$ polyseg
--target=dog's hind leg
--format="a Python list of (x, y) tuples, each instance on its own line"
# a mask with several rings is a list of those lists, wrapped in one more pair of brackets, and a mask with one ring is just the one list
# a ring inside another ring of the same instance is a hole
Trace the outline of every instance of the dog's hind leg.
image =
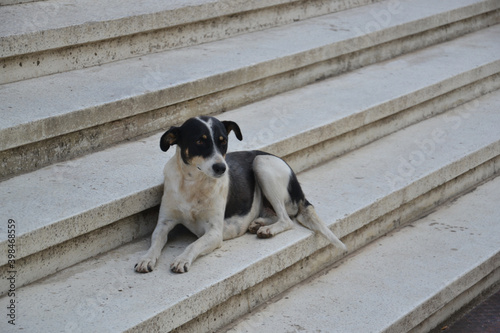
[(255, 229), (261, 224), (260, 228), (258, 228), (257, 235), (262, 238), (271, 237), (282, 231), (289, 229), (294, 225), (289, 216), (294, 216), (299, 223), (313, 231), (318, 232), (325, 236), (331, 243), (345, 251), (346, 247), (329, 229), (316, 213), (314, 207), (306, 200), (299, 183), (295, 175), (291, 169), (283, 160), (271, 155), (257, 156), (254, 162), (255, 174), (263, 193), (271, 204), (277, 215), (275, 224), (272, 218), (267, 218), (257, 219), (251, 226)]
[(293, 207), (288, 189), (288, 187), (293, 172), (290, 168), (284, 161), (277, 157), (272, 155), (260, 155), (255, 158), (253, 166), (257, 181), (262, 190), (263, 194), (269, 202), (276, 213), (276, 217), (265, 217), (257, 220), (252, 224), (255, 229), (259, 224), (261, 225), (257, 231), (257, 236), (261, 238), (268, 238), (293, 227), (293, 222), (289, 216), (294, 215), (298, 212), (298, 207)]
[(251, 223), (249, 226), (248, 231), (253, 234), (256, 234), (261, 227), (270, 225), (275, 223), (279, 220), (277, 216), (273, 216), (271, 217), (260, 217), (253, 221)]

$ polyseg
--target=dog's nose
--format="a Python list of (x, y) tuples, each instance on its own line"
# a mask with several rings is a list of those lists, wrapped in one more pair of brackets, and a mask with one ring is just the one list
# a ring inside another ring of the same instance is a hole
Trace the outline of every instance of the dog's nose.
[(221, 175), (226, 171), (226, 165), (223, 163), (215, 163), (217, 164), (213, 164), (212, 168), (216, 175), (220, 176)]

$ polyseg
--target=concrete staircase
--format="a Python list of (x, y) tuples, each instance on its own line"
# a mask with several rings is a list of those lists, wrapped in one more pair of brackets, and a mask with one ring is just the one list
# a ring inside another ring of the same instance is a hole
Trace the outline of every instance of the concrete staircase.
[[(386, 235), (313, 277), (292, 288), (240, 320), (221, 330), (227, 332), (428, 332), (450, 314), (470, 302), (474, 297), (500, 280), (498, 245), (500, 213), (498, 205), (500, 198), (500, 178), (497, 177), (468, 194), (448, 203), (431, 214)], [(445, 325), (439, 325), (435, 331), (439, 331)]]
[[(500, 3), (496, 1), (463, 0), (355, 1), (214, 1), (104, 1), (41, 1), (0, 7), (0, 114), (0, 218), (0, 305), (4, 311), (14, 301), (15, 326), (2, 316), (0, 331), (94, 332), (151, 331), (207, 332), (222, 329), (246, 330), (255, 317), (244, 317), (235, 328), (223, 328), (291, 287), (333, 265), (339, 266), (320, 278), (337, 281), (340, 277), (374, 279), (360, 274), (345, 254), (333, 252), (323, 239), (300, 227), (263, 241), (250, 234), (224, 243), (222, 248), (196, 261), (188, 274), (174, 275), (168, 264), (195, 238), (180, 228), (170, 239), (154, 272), (145, 275), (134, 273), (133, 266), (148, 246), (162, 191), (162, 167), (172, 153), (162, 154), (157, 145), (163, 130), (192, 116), (209, 114), (239, 122), (245, 140), (230, 140), (230, 150), (261, 149), (284, 157), (298, 173), (306, 194), (326, 222), (363, 263), (375, 255), (373, 241), (426, 214), (447, 201), (484, 183), (482, 198), (496, 198), (495, 178), (500, 168), (500, 32)], [(433, 299), (424, 312), (416, 301), (405, 307), (412, 318), (404, 326), (378, 325), (372, 331), (406, 331), (430, 328), (498, 280), (500, 211), (486, 212), (496, 202), (484, 199), (483, 206), (470, 205), (478, 215), (485, 214), (490, 237), (481, 238), (489, 252), (445, 277), (414, 299)], [(396, 267), (409, 266), (405, 256), (390, 256), (407, 242), (403, 231), (379, 240), (391, 248), (385, 255)], [(449, 225), (456, 226), (447, 210), (441, 207), (438, 212)], [(382, 287), (365, 290), (373, 298), (387, 294)], [(321, 283), (303, 284), (294, 289), (310, 288), (321, 291)], [(345, 309), (348, 297), (327, 305)], [(477, 236), (463, 234), (460, 242), (477, 242)], [(380, 314), (369, 309), (359, 316), (379, 318)], [(279, 314), (298, 308), (280, 303)], [(337, 332), (349, 332), (347, 316)], [(468, 283), (454, 283), (456, 276), (466, 276)], [(345, 317), (331, 313), (337, 325)], [(425, 231), (415, 236), (425, 245)], [(9, 249), (16, 259), (9, 263)], [(426, 219), (414, 225), (430, 225)], [(375, 275), (379, 282), (387, 277)]]

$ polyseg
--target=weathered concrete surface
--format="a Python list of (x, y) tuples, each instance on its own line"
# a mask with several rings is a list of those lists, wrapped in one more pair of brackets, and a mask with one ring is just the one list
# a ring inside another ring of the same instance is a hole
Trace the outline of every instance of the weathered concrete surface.
[(325, 271), (284, 293), (280, 297), (244, 318), (237, 324), (221, 331), (228, 332), (287, 332), (296, 331), (319, 332), (407, 332), (417, 327), (416, 332), (427, 332), (417, 326), (443, 307), (449, 310), (440, 312), (441, 320), (450, 315), (462, 305), (455, 305), (455, 310), (450, 307), (465, 291), (477, 295), (482, 289), (475, 290), (475, 285), (486, 277), (490, 285), (500, 278), (500, 205), (500, 179), (498, 177), (468, 194), (443, 206), (430, 215), (393, 232), (350, 256), (331, 269)]
[[(474, 56), (479, 45), (491, 46), (489, 32), (485, 34), (477, 33), (459, 40), (380, 64), (372, 66), (223, 114), (220, 119), (230, 119), (240, 123), (245, 140), (241, 142), (231, 138), (230, 150), (260, 149), (291, 158), (304, 149), (357, 130), (377, 121), (439, 96), (444, 96), (451, 90), (483, 78), (500, 70), (496, 54), (484, 53)], [(4, 181), (0, 189), (0, 196), (5, 203), (0, 210), (1, 214), (22, 222), (17, 231), (18, 241), (24, 244), (17, 253), (19, 259), (47, 249), (134, 215), (159, 204), (162, 187), (162, 167), (173, 151), (165, 154), (158, 149), (159, 134), (136, 142), (132, 142), (75, 160), (62, 163)], [(44, 257), (45, 269), (25, 268), (24, 281), (31, 281), (63, 268), (72, 263), (63, 264), (53, 255)], [(330, 147), (323, 147), (298, 158), (292, 165), (299, 171), (328, 159)], [(412, 172), (398, 158), (396, 168), (387, 181), (397, 186), (401, 177)], [(144, 228), (122, 228), (123, 235), (115, 237), (126, 241), (143, 234)], [(383, 136), (409, 124), (397, 119), (385, 127), (378, 136)], [(443, 112), (434, 108), (431, 113), (423, 112), (420, 119)], [(6, 229), (0, 228), (2, 234), (1, 245), (7, 246)], [(64, 252), (67, 258), (67, 245), (59, 249), (52, 249), (50, 253)], [(71, 250), (76, 252), (75, 258), (81, 258), (83, 252), (77, 247)], [(498, 133), (494, 132), (490, 137), (484, 138), (494, 143)], [(465, 118), (450, 119), (453, 126), (459, 121), (467, 122)], [(116, 246), (115, 242), (107, 242), (104, 237), (102, 246)], [(32, 209), (25, 210), (26, 200), (32, 203)], [(307, 118), (303, 118), (304, 110), (312, 110)], [(482, 118), (473, 118), (480, 127)], [(439, 131), (435, 140), (443, 140)], [(5, 265), (7, 259), (3, 257), (0, 262)], [(490, 124), (495, 124), (493, 113)], [(362, 226), (357, 224), (350, 231)], [(88, 250), (89, 256), (96, 252)], [(345, 145), (352, 144), (350, 139)]]
[[(169, 273), (169, 263), (194, 239), (186, 235), (173, 240), (165, 249), (156, 270), (152, 274), (142, 275), (135, 274), (132, 268), (138, 258), (148, 247), (149, 239), (123, 246), (104, 255), (77, 265), (41, 282), (26, 287), (21, 290), (23, 302), (33, 307), (24, 316), (24, 330), (41, 326), (53, 332), (65, 328), (106, 331), (121, 331), (133, 328), (139, 330), (161, 329), (168, 331), (192, 319), (229, 298), (277, 273), (325, 246), (326, 241), (300, 226), (269, 240), (258, 240), (252, 234), (224, 243), (222, 248), (196, 261), (189, 273), (183, 276)], [(330, 162), (300, 174), (299, 178), (307, 195), (316, 206), (319, 213), (340, 237), (349, 235), (374, 220), (446, 182), (497, 157), (500, 153), (500, 139), (498, 130), (500, 93), (493, 93), (453, 111), (419, 123)], [(367, 215), (356, 222), (349, 218), (362, 211)], [(498, 164), (483, 171), (492, 174), (498, 171)], [(427, 150), (422, 150), (422, 143), (426, 143)], [(414, 159), (418, 155), (425, 160)], [(49, 307), (51, 312), (42, 312)], [(430, 138), (434, 144), (427, 143)], [(406, 170), (407, 165), (414, 166)]]
[[(226, 243), (222, 248), (198, 260), (186, 276), (171, 275), (167, 266), (194, 238), (184, 233), (176, 234), (166, 248), (156, 271), (146, 276), (133, 273), (132, 266), (149, 245), (149, 238), (133, 243), (127, 242), (150, 232), (161, 193), (161, 169), (168, 156), (158, 151), (158, 134), (5, 181), (0, 184), (1, 215), (16, 221), (16, 291), (19, 314), (18, 328), (24, 331), (149, 331), (188, 327), (191, 333), (217, 328), (312, 274), (343, 255), (331, 252), (323, 239), (300, 227), (266, 241), (248, 235)], [(298, 170), (317, 165), (299, 176), (307, 195), (330, 226), (353, 251), (411, 218), (500, 171), (499, 94), (495, 92), (456, 108), (459, 104), (496, 89), (499, 84), (497, 49), (498, 25), (447, 44), (361, 70), (337, 80), (331, 80), (221, 115), (243, 124), (247, 142), (231, 141), (231, 149), (265, 149), (287, 157)], [(171, 52), (163, 52), (105, 65), (1, 86), (3, 113), (8, 125), (0, 130), (2, 150), (75, 133), (85, 136), (105, 125), (158, 110), (166, 112), (164, 106), (192, 102), (189, 107), (228, 92), (243, 95), (241, 101), (251, 102), (331, 75), (460, 36), (498, 21), (498, 1), (451, 0), (439, 3), (413, 0), (402, 3), (389, 1), (276, 28)], [(169, 22), (153, 20), (167, 12), (198, 11), (215, 5), (203, 15), (224, 15), (246, 26), (251, 17), (217, 10), (226, 3), (197, 0), (179, 7), (142, 13), (135, 2), (123, 11), (103, 12), (93, 17), (99, 19), (88, 26), (86, 14), (77, 18), (76, 26), (66, 25), (62, 16), (38, 30), (22, 32), (19, 40), (33, 37), (33, 43), (25, 43), (20, 48), (52, 48), (38, 34), (54, 37), (64, 30), (90, 29), (89, 34), (74, 34), (64, 43), (88, 43), (85, 53), (100, 43), (98, 38), (112, 38), (114, 24), (131, 23), (117, 35), (157, 30)], [(428, 309), (462, 290), (475, 293), (462, 282), (448, 285), (448, 289), (408, 315), (398, 318), (388, 330), (401, 331), (412, 325), (424, 330), (449, 310), (445, 307), (433, 314)], [(237, 10), (277, 5), (292, 6), (301, 2), (279, 0), (272, 2), (245, 1)], [(8, 291), (8, 265), (0, 266), (0, 294)], [(7, 234), (5, 225), (0, 224), (0, 253), (7, 253)], [(14, 11), (39, 6), (54, 9), (54, 1), (9, 8)], [(94, 65), (92, 61), (109, 61), (115, 55), (103, 53), (80, 66)], [(491, 262), (485, 261), (470, 270), (488, 274)], [(257, 30), (272, 21), (273, 14), (248, 27)], [(478, 291), (498, 276), (492, 273), (475, 286)], [(267, 95), (262, 92), (276, 81), (288, 89), (272, 89)], [(325, 0), (317, 12), (309, 12), (313, 17), (333, 3)], [(465, 280), (474, 284), (480, 275), (470, 273)], [(126, 57), (127, 48), (116, 47), (118, 57)], [(341, 153), (352, 152), (321, 165), (317, 164)], [(24, 285), (55, 272), (59, 273), (29, 286)], [(51, 71), (72, 68), (69, 60)], [(0, 322), (0, 332), (12, 328), (4, 322)], [(388, 136), (365, 147), (351, 151), (383, 136)], [(453, 106), (454, 110), (424, 121)], [(181, 20), (195, 21), (200, 18), (179, 16)], [(264, 81), (259, 90), (244, 92)], [(224, 31), (219, 31), (209, 38), (219, 39)], [(9, 297), (2, 297), (0, 306), (5, 307)], [(177, 36), (161, 47), (171, 47)], [(366, 3), (352, 0), (341, 5)], [(80, 9), (67, 6), (68, 14)], [(142, 37), (149, 42), (154, 33)], [(108, 252), (83, 262), (87, 257)], [(418, 325), (422, 316), (430, 319)], [(118, 46), (111, 41), (105, 47)], [(343, 148), (333, 147), (339, 141)]]
[[(313, 64), (441, 26), (460, 20), (499, 5), (467, 0), (453, 0), (453, 4), (438, 5), (434, 2), (425, 5), (420, 1), (413, 0), (405, 4), (405, 15), (393, 15), (387, 24), (382, 25), (373, 20), (370, 10), (386, 10), (387, 3), (374, 4), (379, 7), (364, 7), (320, 17), (278, 28), (248, 34), (212, 43), (148, 55), (143, 57), (120, 61), (101, 66), (33, 79), (0, 86), (1, 101), (0, 110), (3, 115), (0, 121), (0, 150), (12, 148), (157, 109)], [(368, 29), (364, 26), (371, 22), (378, 23)], [(465, 7), (463, 1), (471, 3)]]
[(247, 1), (170, 1), (162, 2), (146, 1), (140, 2), (122, 1), (116, 4), (112, 1), (73, 1), (70, 6), (61, 2), (49, 1), (43, 4), (36, 4), (6, 8), (0, 8), (0, 20), (9, 23), (0, 28), (0, 39), (5, 47), (0, 50), (1, 84), (67, 71), (84, 68), (181, 47), (210, 42), (249, 32), (262, 30), (317, 16), (339, 11), (371, 3), (371, 0), (315, 1), (312, 7), (309, 0)]

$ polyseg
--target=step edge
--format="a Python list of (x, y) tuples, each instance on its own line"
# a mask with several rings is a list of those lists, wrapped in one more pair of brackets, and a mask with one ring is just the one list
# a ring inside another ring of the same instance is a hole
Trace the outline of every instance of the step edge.
[(475, 287), (482, 279), (495, 272), (500, 266), (500, 251), (495, 254), (492, 254), (489, 258), (485, 258), (482, 262), (468, 271), (464, 272), (453, 281), (435, 293), (415, 308), (409, 313), (403, 316), (397, 321), (382, 331), (387, 333), (408, 332), (416, 328), (429, 318), (438, 312), (444, 307), (448, 306), (463, 293)]
[[(123, 37), (129, 35), (188, 24), (243, 12), (277, 6), (289, 3), (299, 2), (296, 0), (268, 0), (264, 3), (260, 1), (254, 0), (239, 3), (243, 8), (234, 8), (225, 1), (218, 1), (207, 1), (193, 5), (181, 5), (174, 8), (162, 9), (153, 12), (131, 13), (127, 16), (118, 15), (97, 21), (87, 21), (76, 24), (68, 23), (58, 27), (43, 28), (39, 30), (32, 30), (38, 28), (33, 24), (23, 24), (25, 31), (12, 32), (0, 37), (0, 42), (12, 45), (10, 49), (7, 45), (0, 54), (0, 58), (11, 57), (69, 46), (95, 42), (102, 40)], [(74, 37), (69, 40), (65, 39), (49, 48), (44, 48), (39, 43), (40, 38), (58, 40), (61, 34), (67, 34)], [(49, 20), (51, 16), (57, 15), (61, 7), (54, 4), (55, 14), (46, 14), (45, 19)], [(89, 35), (89, 30), (97, 33)], [(26, 26), (33, 28), (26, 31)], [(34, 5), (30, 7), (39, 7), (39, 5)], [(12, 47), (18, 49), (11, 51)], [(125, 27), (125, 31), (119, 32)], [(71, 15), (76, 14), (71, 11)], [(44, 9), (34, 8), (38, 10)]]
[[(19, 241), (31, 245), (32, 249), (37, 248), (24, 253), (17, 253), (20, 258), (25, 257), (71, 239), (113, 223), (122, 219), (158, 205), (161, 195), (162, 181), (150, 187), (144, 188), (140, 191), (121, 197), (86, 210), (76, 215), (64, 218), (50, 224), (29, 231), (17, 236)], [(297, 133), (286, 140), (287, 145), (294, 148), (281, 151), (283, 147), (283, 141), (278, 141), (272, 144), (248, 148), (263, 150), (283, 156), (289, 155), (304, 149), (301, 142), (304, 137), (316, 136), (319, 132), (319, 137), (309, 144), (308, 147), (344, 134), (342, 130), (338, 133), (323, 134), (324, 129), (337, 126), (343, 123), (348, 123), (355, 119), (357, 125), (348, 131), (353, 131), (366, 125), (364, 120), (373, 113), (377, 113), (388, 105), (397, 105), (402, 108), (394, 109), (392, 115), (426, 101), (418, 99), (415, 103), (399, 105), (399, 101), (409, 102), (408, 96), (418, 95), (421, 90), (417, 90), (389, 101), (339, 119), (334, 119), (327, 125), (310, 128), (305, 132)], [(90, 221), (94, 220), (93, 216), (110, 216), (119, 207), (123, 207), (124, 202), (137, 202), (132, 205), (128, 204), (126, 210), (121, 210), (119, 216), (90, 227), (88, 223), (82, 223), (82, 230), (70, 227), (75, 225), (74, 221)], [(36, 247), (34, 240), (42, 233), (46, 235), (45, 239), (55, 239), (48, 235), (59, 234), (65, 234), (65, 230), (71, 230), (71, 234), (52, 243), (44, 243), (43, 248)], [(0, 240), (0, 248), (7, 246), (7, 240)], [(4, 265), (6, 258), (0, 258), (0, 265)], [(380, 118), (376, 115), (369, 123), (376, 121)], [(433, 86), (423, 88), (425, 90), (433, 90)], [(159, 134), (155, 134), (149, 138), (155, 138)], [(105, 157), (106, 151), (100, 152)], [(451, 92), (456, 89), (451, 89), (445, 93)], [(441, 82), (435, 84), (438, 88)], [(109, 152), (115, 152), (112, 147)], [(294, 143), (300, 142), (296, 146)], [(453, 80), (453, 78), (445, 80)]]
[[(250, 283), (250, 286), (243, 286), (237, 290), (233, 291), (229, 296), (225, 297), (214, 307), (227, 301), (230, 297), (234, 296), (276, 274), (309, 256), (319, 251), (328, 251), (331, 246), (324, 247), (326, 242), (316, 236), (311, 234), (299, 240), (277, 253), (273, 253), (271, 258), (264, 258), (267, 260), (272, 260), (277, 265), (265, 265), (264, 259), (253, 265), (265, 266), (257, 268), (258, 272), (254, 275), (260, 276), (263, 270), (265, 270), (265, 276), (255, 283)], [(158, 326), (166, 323), (157, 324), (155, 321), (158, 316), (163, 316), (169, 313), (183, 313), (185, 309), (190, 308), (189, 304), (192, 304), (192, 298), (186, 298), (173, 306), (160, 313), (153, 315), (148, 319), (144, 319), (135, 326), (124, 331), (127, 332), (140, 332), (146, 329), (163, 329), (170, 330), (175, 329), (193, 320), (204, 313), (207, 309), (200, 310), (198, 315), (193, 318), (185, 317), (183, 324), (174, 323), (170, 326)], [(395, 211), (398, 207), (394, 210), (389, 210), (382, 215), (378, 214), (373, 218), (368, 218), (366, 224), (359, 229), (346, 232), (343, 226), (354, 219), (358, 220), (362, 218), (357, 213), (335, 222), (328, 227), (342, 239), (347, 239), (353, 235), (359, 230), (365, 226), (369, 226), (373, 222)], [(241, 286), (240, 276), (249, 276), (248, 271), (252, 271), (252, 265), (243, 270), (218, 283), (226, 283), (232, 286), (236, 285)], [(281, 267), (275, 268), (283, 260), (275, 257), (289, 258), (293, 257), (291, 265), (285, 264)], [(330, 265), (333, 265), (346, 256), (338, 254), (330, 258)], [(202, 290), (198, 295), (200, 299), (204, 299), (210, 292), (206, 290)], [(374, 240), (368, 240), (368, 242), (352, 250), (357, 251)], [(296, 248), (301, 248), (300, 255), (294, 253)], [(394, 226), (392, 230), (396, 229), (399, 226)], [(271, 273), (269, 267), (273, 267)], [(236, 281), (239, 283), (233, 283), (230, 281)], [(407, 223), (416, 219), (411, 219)], [(493, 175), (490, 179), (497, 176)], [(373, 203), (371, 206), (377, 204)]]
[[(358, 51), (393, 40), (421, 32), (431, 30), (442, 25), (462, 20), (448, 17), (447, 12), (432, 14), (430, 18), (440, 17), (447, 22), (433, 22), (433, 27), (428, 27), (418, 24), (421, 20), (405, 22), (405, 26), (413, 26), (410, 32), (404, 31), (401, 26), (392, 27), (383, 27), (379, 30), (362, 36), (353, 37), (314, 49), (305, 51), (298, 54), (285, 56), (229, 71), (217, 73), (201, 79), (162, 88), (153, 92), (146, 92), (115, 101), (110, 101), (57, 115), (0, 129), (0, 150), (5, 150), (32, 143), (116, 120), (132, 116), (187, 100), (234, 87), (234, 84), (229, 84), (232, 78), (237, 78), (239, 85), (258, 80), (294, 69), (330, 59), (349, 53)], [(119, 104), (123, 110), (128, 104), (128, 111), (123, 113), (118, 117), (107, 117), (101, 118), (109, 108)], [(76, 123), (75, 118), (83, 120), (80, 125), (70, 128), (56, 124), (65, 124), (65, 118), (71, 118), (74, 125)], [(296, 59), (305, 58), (298, 66), (293, 61), (285, 67), (281, 64), (284, 60)], [(214, 81), (223, 83), (216, 87), (207, 83)], [(23, 139), (22, 133), (32, 133), (29, 139)], [(186, 89), (192, 90), (192, 94), (185, 98)], [(375, 42), (377, 35), (383, 35), (382, 40)], [(339, 47), (339, 45), (347, 45), (347, 48)], [(95, 119), (90, 124), (88, 119)], [(311, 55), (315, 59), (309, 59)], [(53, 123), (50, 127), (47, 123)], [(84, 71), (89, 69), (77, 70)], [(61, 75), (66, 73), (54, 74)]]
[[(295, 259), (290, 259), (290, 255), (287, 254), (291, 251), (294, 252), (291, 248), (300, 247), (301, 249), (300, 254), (294, 254), (293, 256), (300, 256), (300, 258), (304, 258), (310, 254), (313, 253), (322, 248), (326, 245), (326, 241), (318, 241), (315, 235), (310, 234), (306, 234), (294, 243), (278, 252), (278, 254), (274, 253), (266, 258), (264, 260), (270, 260), (276, 263), (278, 265), (273, 265), (273, 273), (264, 267), (261, 267), (260, 270), (265, 270), (265, 274), (274, 274), (289, 266), (289, 263), (285, 261), (295, 262)], [(358, 219), (358, 216), (350, 216), (342, 220), (337, 221), (330, 225), (330, 228), (336, 229), (337, 233), (340, 237), (345, 237), (346, 233), (341, 224), (345, 224), (354, 218)], [(228, 283), (229, 279), (224, 279), (213, 285), (215, 286), (219, 283)], [(252, 267), (250, 266), (236, 274), (243, 274)], [(370, 216), (367, 223), (371, 223), (376, 217)], [(230, 293), (237, 294), (240, 290), (231, 290)], [(199, 297), (203, 297), (203, 292), (208, 292), (205, 288), (199, 296)], [(370, 204), (370, 206), (378, 204), (378, 200)], [(188, 297), (182, 301), (185, 302), (189, 302)], [(391, 212), (390, 208), (389, 210), (381, 215), (386, 214)], [(257, 276), (262, 276), (262, 274), (257, 274)], [(498, 154), (495, 159), (498, 160)], [(259, 260), (259, 264), (263, 263)], [(286, 261), (282, 259), (287, 258)], [(181, 304), (177, 305), (182, 307)], [(355, 212), (354, 215), (358, 215)], [(233, 278), (236, 275), (232, 275)]]
[[(81, 238), (86, 235), (90, 235), (94, 241), (89, 243), (98, 244), (98, 239), (102, 238), (101, 232), (105, 235), (110, 230), (123, 230), (119, 237), (120, 241), (117, 243), (118, 238), (113, 235), (113, 242), (109, 246), (98, 251), (91, 251), (85, 256), (78, 255), (79, 260), (68, 260), (67, 256), (61, 257), (63, 264), (44, 260), (44, 266), (36, 270), (37, 274), (28, 274), (24, 273), (24, 278), (18, 281), (19, 285), (26, 285), (26, 284), (47, 276), (86, 259), (92, 256), (106, 252), (135, 239), (143, 237), (148, 233), (152, 232), (154, 226), (150, 223), (143, 223), (139, 229), (136, 222), (130, 222), (138, 220), (144, 221), (143, 213), (139, 212), (131, 216), (96, 229), (85, 235), (81, 235), (61, 243), (25, 257), (25, 260), (21, 259), (21, 266), (18, 270), (29, 270), (33, 271), (32, 267), (39, 267), (35, 264), (45, 257), (42, 253), (53, 253), (46, 255), (51, 257), (58, 255), (59, 251), (68, 252), (62, 248), (68, 248), (77, 251), (68, 243), (74, 241), (78, 244), (88, 243)], [(306, 154), (308, 157), (306, 163), (296, 160), (302, 158), (303, 151), (299, 151), (291, 155), (285, 156), (285, 160), (289, 163), (296, 172), (300, 172), (323, 162), (337, 157), (363, 146), (368, 142), (377, 140), (398, 130), (417, 123), (411, 116), (412, 121), (399, 124), (397, 128), (386, 125), (382, 135), (376, 131), (377, 133), (364, 143), (355, 143), (352, 149), (338, 151), (333, 154), (320, 154), (319, 159), (312, 156), (318, 154), (318, 150), (314, 149), (312, 155)], [(453, 103), (449, 105), (445, 101), (443, 105), (439, 104), (438, 109), (444, 111), (436, 113), (427, 111), (417, 118), (421, 120), (431, 116), (436, 115), (458, 106)], [(463, 101), (471, 101), (475, 98), (480, 97), (478, 89), (473, 89), (477, 91), (471, 95), (465, 94), (460, 95), (466, 98)], [(321, 146), (321, 150), (327, 149), (332, 145), (328, 143), (325, 147)], [(458, 90), (470, 89), (470, 86), (465, 86)], [(363, 130), (372, 131), (363, 127), (354, 131)], [(419, 111), (420, 113), (428, 109), (428, 107), (423, 106), (423, 111)], [(133, 231), (130, 227), (132, 225), (137, 225)], [(488, 93), (495, 90), (491, 89), (482, 93)], [(421, 110), (418, 104), (415, 111)], [(455, 91), (451, 94), (457, 95)], [(81, 245), (87, 247), (92, 245)], [(342, 143), (346, 139), (341, 139)], [(36, 260), (35, 257), (41, 257)], [(34, 260), (35, 266), (32, 265)], [(494, 87), (498, 88), (498, 84)], [(120, 227), (116, 226), (120, 223)]]

